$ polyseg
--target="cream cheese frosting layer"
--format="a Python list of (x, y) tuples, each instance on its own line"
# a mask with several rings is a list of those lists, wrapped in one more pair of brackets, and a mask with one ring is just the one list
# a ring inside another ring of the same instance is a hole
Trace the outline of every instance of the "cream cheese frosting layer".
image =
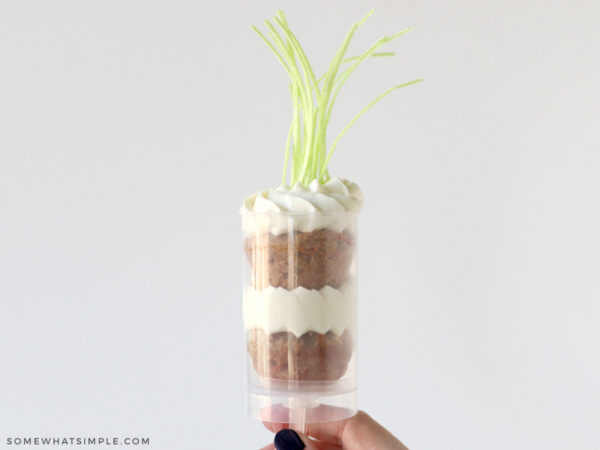
[(298, 337), (309, 331), (324, 333), (331, 331), (337, 335), (341, 335), (345, 329), (353, 324), (356, 312), (356, 295), (351, 285), (347, 283), (336, 289), (330, 286), (326, 286), (319, 290), (315, 290), (298, 287), (292, 290), (271, 286), (261, 291), (249, 287), (245, 293), (243, 303), (244, 324), (247, 330), (257, 328), (263, 329), (268, 334), (278, 332), (291, 332)]
[(241, 213), (256, 213), (244, 215), (243, 222), (244, 229), (248, 234), (260, 228), (267, 228), (271, 234), (278, 235), (293, 230), (308, 232), (318, 229), (328, 229), (339, 233), (352, 226), (353, 220), (352, 215), (346, 213), (358, 213), (362, 207), (363, 197), (361, 190), (355, 183), (339, 178), (333, 178), (321, 185), (317, 180), (313, 180), (308, 186), (298, 183), (290, 188), (284, 185), (255, 193), (245, 199), (241, 209)]

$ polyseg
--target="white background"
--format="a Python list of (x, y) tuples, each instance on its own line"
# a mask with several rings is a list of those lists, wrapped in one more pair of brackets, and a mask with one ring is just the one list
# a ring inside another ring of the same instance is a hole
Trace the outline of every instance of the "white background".
[(283, 8), (318, 72), (322, 72), (350, 25), (374, 6), (378, 11), (357, 37), (350, 53), (356, 54), (383, 35), (411, 26), (416, 30), (390, 45), (397, 57), (371, 60), (357, 71), (341, 94), (330, 134), (334, 134), (369, 100), (394, 84), (422, 76), (426, 82), (392, 94), (361, 119), (339, 144), (330, 172), (359, 182), (367, 198), (360, 222), (360, 405), (414, 449), (597, 449), (600, 436), (600, 213), (600, 140), (598, 134), (600, 95), (600, 9), (595, 1), (212, 1), (2, 1), (0, 14), (0, 448), (8, 437), (46, 435), (149, 436), (155, 450), (258, 448), (273, 438), (260, 424), (244, 417), (245, 362), (241, 313), (241, 242), (237, 210), (245, 194), (278, 184), (291, 108), (284, 72), (249, 28)]

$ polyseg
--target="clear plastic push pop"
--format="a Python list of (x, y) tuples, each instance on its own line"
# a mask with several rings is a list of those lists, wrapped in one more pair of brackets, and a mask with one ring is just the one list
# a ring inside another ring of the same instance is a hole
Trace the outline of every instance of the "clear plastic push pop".
[(389, 88), (359, 111), (328, 146), (327, 129), (337, 96), (348, 78), (361, 63), (372, 57), (393, 56), (388, 52), (377, 52), (383, 45), (407, 33), (410, 29), (382, 38), (358, 55), (347, 55), (351, 38), (374, 12), (370, 12), (361, 20), (353, 24), (323, 75), (315, 72), (298, 40), (291, 30), (283, 13), (279, 11), (272, 21), (266, 20), (267, 36), (253, 26), (253, 29), (268, 46), (289, 76), (293, 113), (285, 147), (285, 159), (281, 187), (260, 191), (246, 198), (241, 209), (244, 244), (244, 281), (243, 310), (248, 360), (248, 407), (251, 416), (267, 422), (285, 423), (303, 432), (307, 423), (343, 420), (356, 414), (357, 319), (356, 275), (357, 215), (362, 205), (362, 194), (357, 185), (347, 180), (329, 176), (328, 164), (340, 139), (360, 116), (393, 91), (423, 81), (418, 79)]
[(248, 365), (248, 403), (250, 415), (263, 421), (289, 423), (301, 430), (307, 421), (314, 422), (341, 420), (355, 415), (356, 407), (356, 213), (343, 211), (299, 213), (273, 212), (264, 213), (246, 212), (242, 214), (245, 261), (243, 312), (247, 343)]

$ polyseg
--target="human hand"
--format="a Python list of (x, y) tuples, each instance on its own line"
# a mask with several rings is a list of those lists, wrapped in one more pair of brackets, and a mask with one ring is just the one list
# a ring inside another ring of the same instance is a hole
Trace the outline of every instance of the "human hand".
[(295, 431), (289, 429), (289, 424), (284, 423), (264, 422), (265, 426), (270, 430), (276, 433), (274, 442), (260, 450), (334, 450), (338, 449), (347, 450), (363, 450), (367, 449), (378, 450), (409, 450), (387, 430), (363, 411), (359, 411), (356, 415), (346, 420), (336, 422), (306, 423), (306, 434)]

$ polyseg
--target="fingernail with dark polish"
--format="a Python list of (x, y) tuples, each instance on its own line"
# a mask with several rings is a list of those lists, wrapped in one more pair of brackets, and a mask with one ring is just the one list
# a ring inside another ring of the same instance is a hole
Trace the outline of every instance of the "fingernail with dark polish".
[(301, 450), (305, 448), (305, 445), (300, 438), (296, 432), (290, 429), (283, 429), (276, 434), (274, 440), (274, 444), (277, 450)]

